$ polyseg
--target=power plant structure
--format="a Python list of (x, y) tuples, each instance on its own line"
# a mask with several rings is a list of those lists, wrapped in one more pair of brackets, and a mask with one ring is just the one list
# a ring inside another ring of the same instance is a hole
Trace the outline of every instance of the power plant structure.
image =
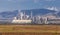
[(25, 12), (20, 12), (19, 10), (19, 13), (16, 18), (15, 16), (14, 19), (13, 18), (12, 23), (24, 24), (28, 24), (33, 22), (32, 21), (29, 15), (26, 15)]
[(0, 22), (5, 22), (3, 24), (7, 23), (7, 24), (11, 23), (9, 24), (60, 24), (60, 17), (57, 17), (52, 15), (48, 15), (44, 16), (38, 15), (33, 16), (33, 14), (31, 10), (30, 15), (27, 15), (26, 12), (22, 12), (18, 11), (20, 12), (14, 17), (13, 16), (13, 20), (0, 20)]
[(24, 12), (20, 12), (19, 10), (19, 13), (17, 17), (14, 17), (13, 21), (11, 22), (13, 23), (26, 24), (60, 24), (60, 17), (57, 17), (52, 15), (46, 16), (41, 16), (39, 15), (33, 16), (32, 10), (30, 14), (31, 15), (28, 15)]

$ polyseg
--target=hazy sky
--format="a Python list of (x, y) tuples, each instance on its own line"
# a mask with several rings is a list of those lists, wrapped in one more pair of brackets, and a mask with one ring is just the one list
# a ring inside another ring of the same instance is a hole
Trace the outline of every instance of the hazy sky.
[(21, 9), (19, 10), (26, 9), (35, 9), (38, 8), (36, 9), (40, 8), (44, 8), (51, 7), (55, 7), (59, 9), (60, 9), (60, 0), (0, 0), (0, 13), (2, 11), (6, 11), (15, 10), (19, 9), (17, 10)]

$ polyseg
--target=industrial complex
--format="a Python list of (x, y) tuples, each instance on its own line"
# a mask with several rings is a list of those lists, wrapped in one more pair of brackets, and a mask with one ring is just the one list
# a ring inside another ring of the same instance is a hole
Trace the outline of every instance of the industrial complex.
[(18, 16), (13, 17), (13, 20), (0, 20), (0, 22), (8, 23), (9, 25), (9, 23), (14, 24), (60, 24), (60, 17), (59, 17), (52, 15), (48, 15), (44, 16), (38, 15), (33, 16), (32, 10), (29, 16), (28, 14), (27, 16), (26, 12), (22, 12), (18, 11), (20, 12), (16, 15)]
[(14, 17), (14, 18), (11, 23), (15, 23), (24, 24), (60, 24), (60, 17), (57, 17), (53, 15), (49, 15), (43, 16), (37, 15), (33, 16), (32, 10), (30, 14), (30, 15), (25, 14), (25, 12), (20, 12), (19, 10), (19, 13), (17, 17)]

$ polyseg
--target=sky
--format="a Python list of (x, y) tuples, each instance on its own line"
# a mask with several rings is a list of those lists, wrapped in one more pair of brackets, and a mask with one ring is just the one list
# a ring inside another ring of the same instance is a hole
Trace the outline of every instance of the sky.
[(55, 7), (60, 10), (60, 0), (0, 0), (0, 12), (4, 11), (8, 11), (17, 10), (21, 10), (32, 9), (36, 9), (45, 8), (49, 8), (47, 7), (51, 8), (49, 7)]

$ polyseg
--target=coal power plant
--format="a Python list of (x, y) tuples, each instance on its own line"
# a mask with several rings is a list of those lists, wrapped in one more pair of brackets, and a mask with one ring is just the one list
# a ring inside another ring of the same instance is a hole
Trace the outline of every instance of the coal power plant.
[(11, 19), (0, 19), (0, 24), (60, 24), (60, 17), (57, 17), (53, 15), (48, 15), (44, 16), (38, 15), (33, 16), (33, 14), (31, 10), (30, 15), (27, 15), (25, 11), (23, 12), (22, 13), (19, 9), (18, 15), (17, 13), (17, 16), (16, 16)]

